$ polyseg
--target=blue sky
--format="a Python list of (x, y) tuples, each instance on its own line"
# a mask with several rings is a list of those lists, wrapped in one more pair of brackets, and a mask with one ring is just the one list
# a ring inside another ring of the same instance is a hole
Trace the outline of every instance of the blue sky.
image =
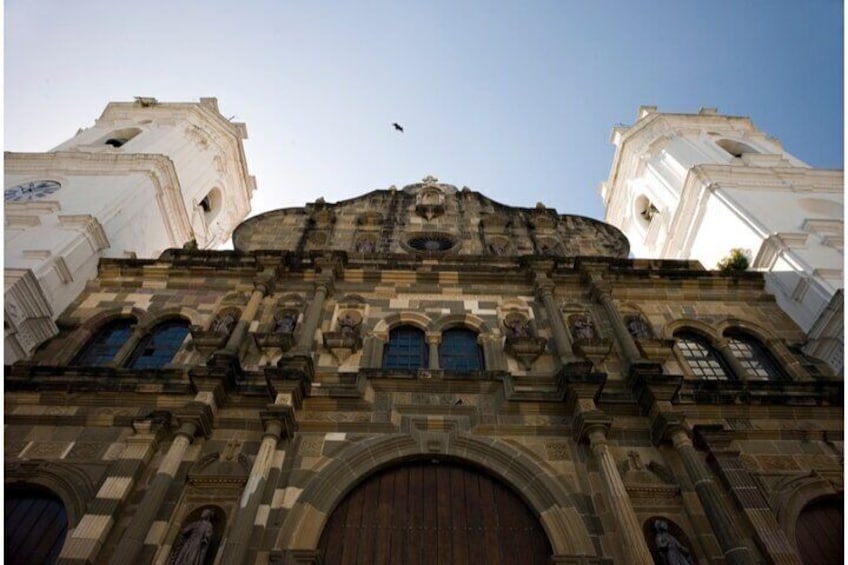
[[(835, 0), (637, 1), (353, 1), (201, 1), (5, 0), (5, 150), (44, 152), (93, 122), (108, 101), (151, 95), (163, 101), (192, 101), (204, 96), (218, 96), (221, 112), (247, 124), (250, 137), (245, 146), (250, 170), (259, 183), (252, 213), (304, 204), (322, 196), (331, 203), (390, 185), (405, 186), (429, 174), (458, 187), (467, 186), (506, 204), (531, 207), (540, 201), (562, 213), (604, 217), (596, 186), (607, 178), (614, 150), (608, 139), (615, 123), (633, 123), (639, 105), (657, 105), (660, 111), (695, 112), (702, 106), (718, 107), (721, 113), (751, 116), (758, 127), (781, 140), (787, 150), (815, 167), (843, 168), (843, 3)], [(407, 131), (401, 135), (390, 127), (397, 120)]]

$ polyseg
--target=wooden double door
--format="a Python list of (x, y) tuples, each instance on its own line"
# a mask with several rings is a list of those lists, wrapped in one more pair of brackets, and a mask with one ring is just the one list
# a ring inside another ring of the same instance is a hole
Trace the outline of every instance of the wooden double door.
[(523, 501), (504, 485), (483, 472), (449, 461), (416, 461), (390, 468), (371, 476), (352, 490), (330, 516), (320, 541), (326, 565), (428, 564), (470, 565), (547, 564), (552, 549), (538, 520)]

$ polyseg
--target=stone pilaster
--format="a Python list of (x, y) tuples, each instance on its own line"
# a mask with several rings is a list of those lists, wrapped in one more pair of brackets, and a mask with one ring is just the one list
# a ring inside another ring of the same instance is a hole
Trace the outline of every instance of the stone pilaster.
[(722, 497), (720, 489), (713, 479), (711, 474), (706, 466), (699, 458), (694, 446), (683, 426), (676, 426), (669, 430), (668, 435), (684, 464), (688, 475), (694, 486), (699, 499), (705, 510), (713, 530), (724, 554), (725, 561), (732, 565), (748, 565), (756, 562), (748, 546), (740, 539), (739, 530), (733, 517), (732, 511), (727, 505)]
[(604, 282), (598, 274), (589, 272), (586, 276), (591, 286), (593, 296), (596, 301), (601, 304), (611, 324), (612, 329), (618, 344), (628, 365), (632, 365), (640, 362), (644, 360), (633, 338), (627, 329), (622, 317), (615, 304), (608, 284)]
[(156, 416), (140, 420), (133, 423), (134, 434), (124, 441), (124, 447), (119, 459), (111, 465), (107, 476), (103, 481), (94, 500), (89, 503), (86, 513), (68, 536), (59, 556), (58, 563), (65, 565), (73, 565), (96, 562), (103, 544), (112, 530), (119, 517), (120, 513), (144, 468), (150, 461), (157, 449), (170, 417), (170, 413), (162, 412)]
[[(282, 436), (288, 436), (294, 426), (285, 424), (293, 422), (292, 407), (275, 403), (263, 416), (265, 431), (247, 482), (243, 491), (222, 557), (221, 563), (244, 563), (256, 516), (267, 481), (278, 443)], [(285, 397), (277, 397), (281, 403), (287, 402)]]
[(312, 300), (308, 308), (295, 349), (295, 353), (301, 355), (310, 355), (313, 348), (314, 334), (318, 327), (326, 298), (332, 292), (334, 280), (333, 274), (321, 276), (315, 283), (315, 292)]
[(110, 565), (124, 565), (136, 562), (137, 557), (143, 546), (147, 535), (166, 494), (174, 479), (187, 449), (199, 429), (194, 422), (185, 422), (176, 433), (169, 449), (159, 466), (155, 475), (148, 485), (144, 496), (117, 546), (116, 550), (109, 561)]
[(695, 440), (708, 450), (708, 461), (727, 487), (738, 505), (751, 524), (757, 545), (768, 557), (770, 562), (785, 564), (800, 564), (800, 559), (786, 534), (778, 523), (765, 498), (748, 471), (744, 467), (739, 457), (739, 451), (732, 448), (732, 433), (717, 426), (695, 426)]
[(273, 269), (268, 269), (264, 274), (254, 280), (254, 288), (248, 301), (229, 337), (224, 347), (213, 354), (213, 363), (233, 363), (238, 364), (239, 351), (252, 321), (253, 321), (263, 298), (273, 291)]
[(554, 284), (545, 274), (536, 272), (534, 286), (535, 293), (544, 305), (550, 322), (553, 335), (556, 352), (558, 357), (563, 364), (579, 363), (579, 359), (573, 354), (571, 341), (560, 312), (553, 297)]
[(575, 413), (573, 427), (576, 442), (588, 441), (603, 482), (607, 499), (618, 529), (620, 543), (622, 544), (621, 555), (628, 563), (652, 565), (653, 559), (646, 543), (638, 520), (608, 444), (607, 435), (613, 420), (597, 408), (593, 399), (584, 395), (579, 395), (572, 389), (571, 394)]

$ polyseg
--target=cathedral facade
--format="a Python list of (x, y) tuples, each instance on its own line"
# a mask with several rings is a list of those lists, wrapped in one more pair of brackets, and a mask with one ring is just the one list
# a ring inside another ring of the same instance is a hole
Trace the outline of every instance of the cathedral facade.
[[(97, 277), (56, 321), (61, 331), (29, 360), (6, 367), (5, 446), (7, 548), (61, 563), (558, 563), (818, 563), (841, 557), (843, 386), (826, 365), (807, 356), (799, 346), (806, 336), (766, 290), (761, 272), (714, 272), (691, 260), (632, 259), (626, 236), (609, 224), (544, 207), (515, 208), (429, 177), (408, 186), (374, 191), (339, 203), (317, 202), (254, 216), (234, 230), (232, 251), (171, 248), (154, 259), (102, 258)], [(48, 507), (51, 525), (23, 527), (38, 522)]]

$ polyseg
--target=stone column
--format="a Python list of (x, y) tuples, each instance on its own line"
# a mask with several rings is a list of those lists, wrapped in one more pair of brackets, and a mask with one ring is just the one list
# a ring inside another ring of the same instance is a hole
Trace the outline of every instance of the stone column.
[(126, 565), (135, 563), (139, 552), (142, 548), (147, 535), (166, 494), (174, 479), (187, 449), (198, 430), (197, 424), (190, 421), (183, 424), (176, 433), (169, 449), (158, 468), (156, 474), (149, 484), (142, 500), (109, 561), (110, 565)]
[(281, 422), (277, 420), (267, 420), (265, 424), (265, 432), (248, 479), (242, 494), (220, 563), (244, 563), (251, 533), (268, 477), (274, 454), (280, 438), (283, 427)]
[(425, 337), (429, 348), (429, 357), (428, 368), (431, 370), (440, 370), (439, 350), (439, 346), (441, 342), (441, 334), (436, 332), (432, 333), (428, 332)]
[(622, 554), (627, 559), (629, 563), (649, 565), (653, 565), (653, 559), (644, 538), (639, 522), (633, 509), (628, 495), (607, 442), (607, 431), (605, 426), (597, 425), (589, 428), (587, 434), (593, 454), (598, 465), (608, 498), (620, 535), (620, 540), (622, 544)]
[(571, 341), (560, 312), (556, 304), (553, 296), (554, 284), (544, 273), (536, 273), (534, 288), (535, 293), (543, 302), (551, 324), (556, 352), (560, 360), (565, 364), (578, 362), (577, 357), (573, 354)]
[(592, 291), (596, 299), (603, 307), (611, 324), (612, 330), (628, 364), (632, 364), (644, 360), (631, 334), (629, 333), (621, 315), (616, 307), (610, 291), (603, 283), (598, 275), (591, 273), (588, 276), (592, 287)]
[(670, 430), (669, 436), (676, 450), (682, 459), (688, 475), (705, 510), (710, 523), (724, 554), (727, 563), (734, 565), (747, 565), (755, 563), (750, 550), (740, 539), (739, 530), (736, 526), (731, 509), (726, 506), (719, 487), (714, 481), (705, 464), (700, 460), (693, 444), (686, 431), (681, 426)]
[(727, 364), (738, 379), (743, 382), (749, 381), (749, 375), (747, 370), (733, 353), (730, 347), (729, 343), (726, 339), (722, 339), (715, 342), (715, 345), (722, 358)]
[(315, 292), (313, 299), (308, 308), (295, 349), (297, 354), (306, 355), (310, 355), (313, 347), (314, 336), (319, 324), (325, 300), (332, 290), (333, 284), (333, 274), (319, 278), (315, 283)]
[(105, 366), (114, 367), (122, 367), (136, 349), (146, 332), (146, 329), (142, 329), (137, 325), (134, 326), (130, 335), (125, 343), (121, 347), (110, 362), (106, 363)]
[(251, 323), (254, 319), (262, 300), (271, 290), (273, 275), (267, 271), (261, 276), (254, 280), (254, 288), (248, 301), (229, 337), (224, 348), (215, 352), (215, 356), (221, 355), (232, 358), (238, 358), (240, 348), (243, 342)]

